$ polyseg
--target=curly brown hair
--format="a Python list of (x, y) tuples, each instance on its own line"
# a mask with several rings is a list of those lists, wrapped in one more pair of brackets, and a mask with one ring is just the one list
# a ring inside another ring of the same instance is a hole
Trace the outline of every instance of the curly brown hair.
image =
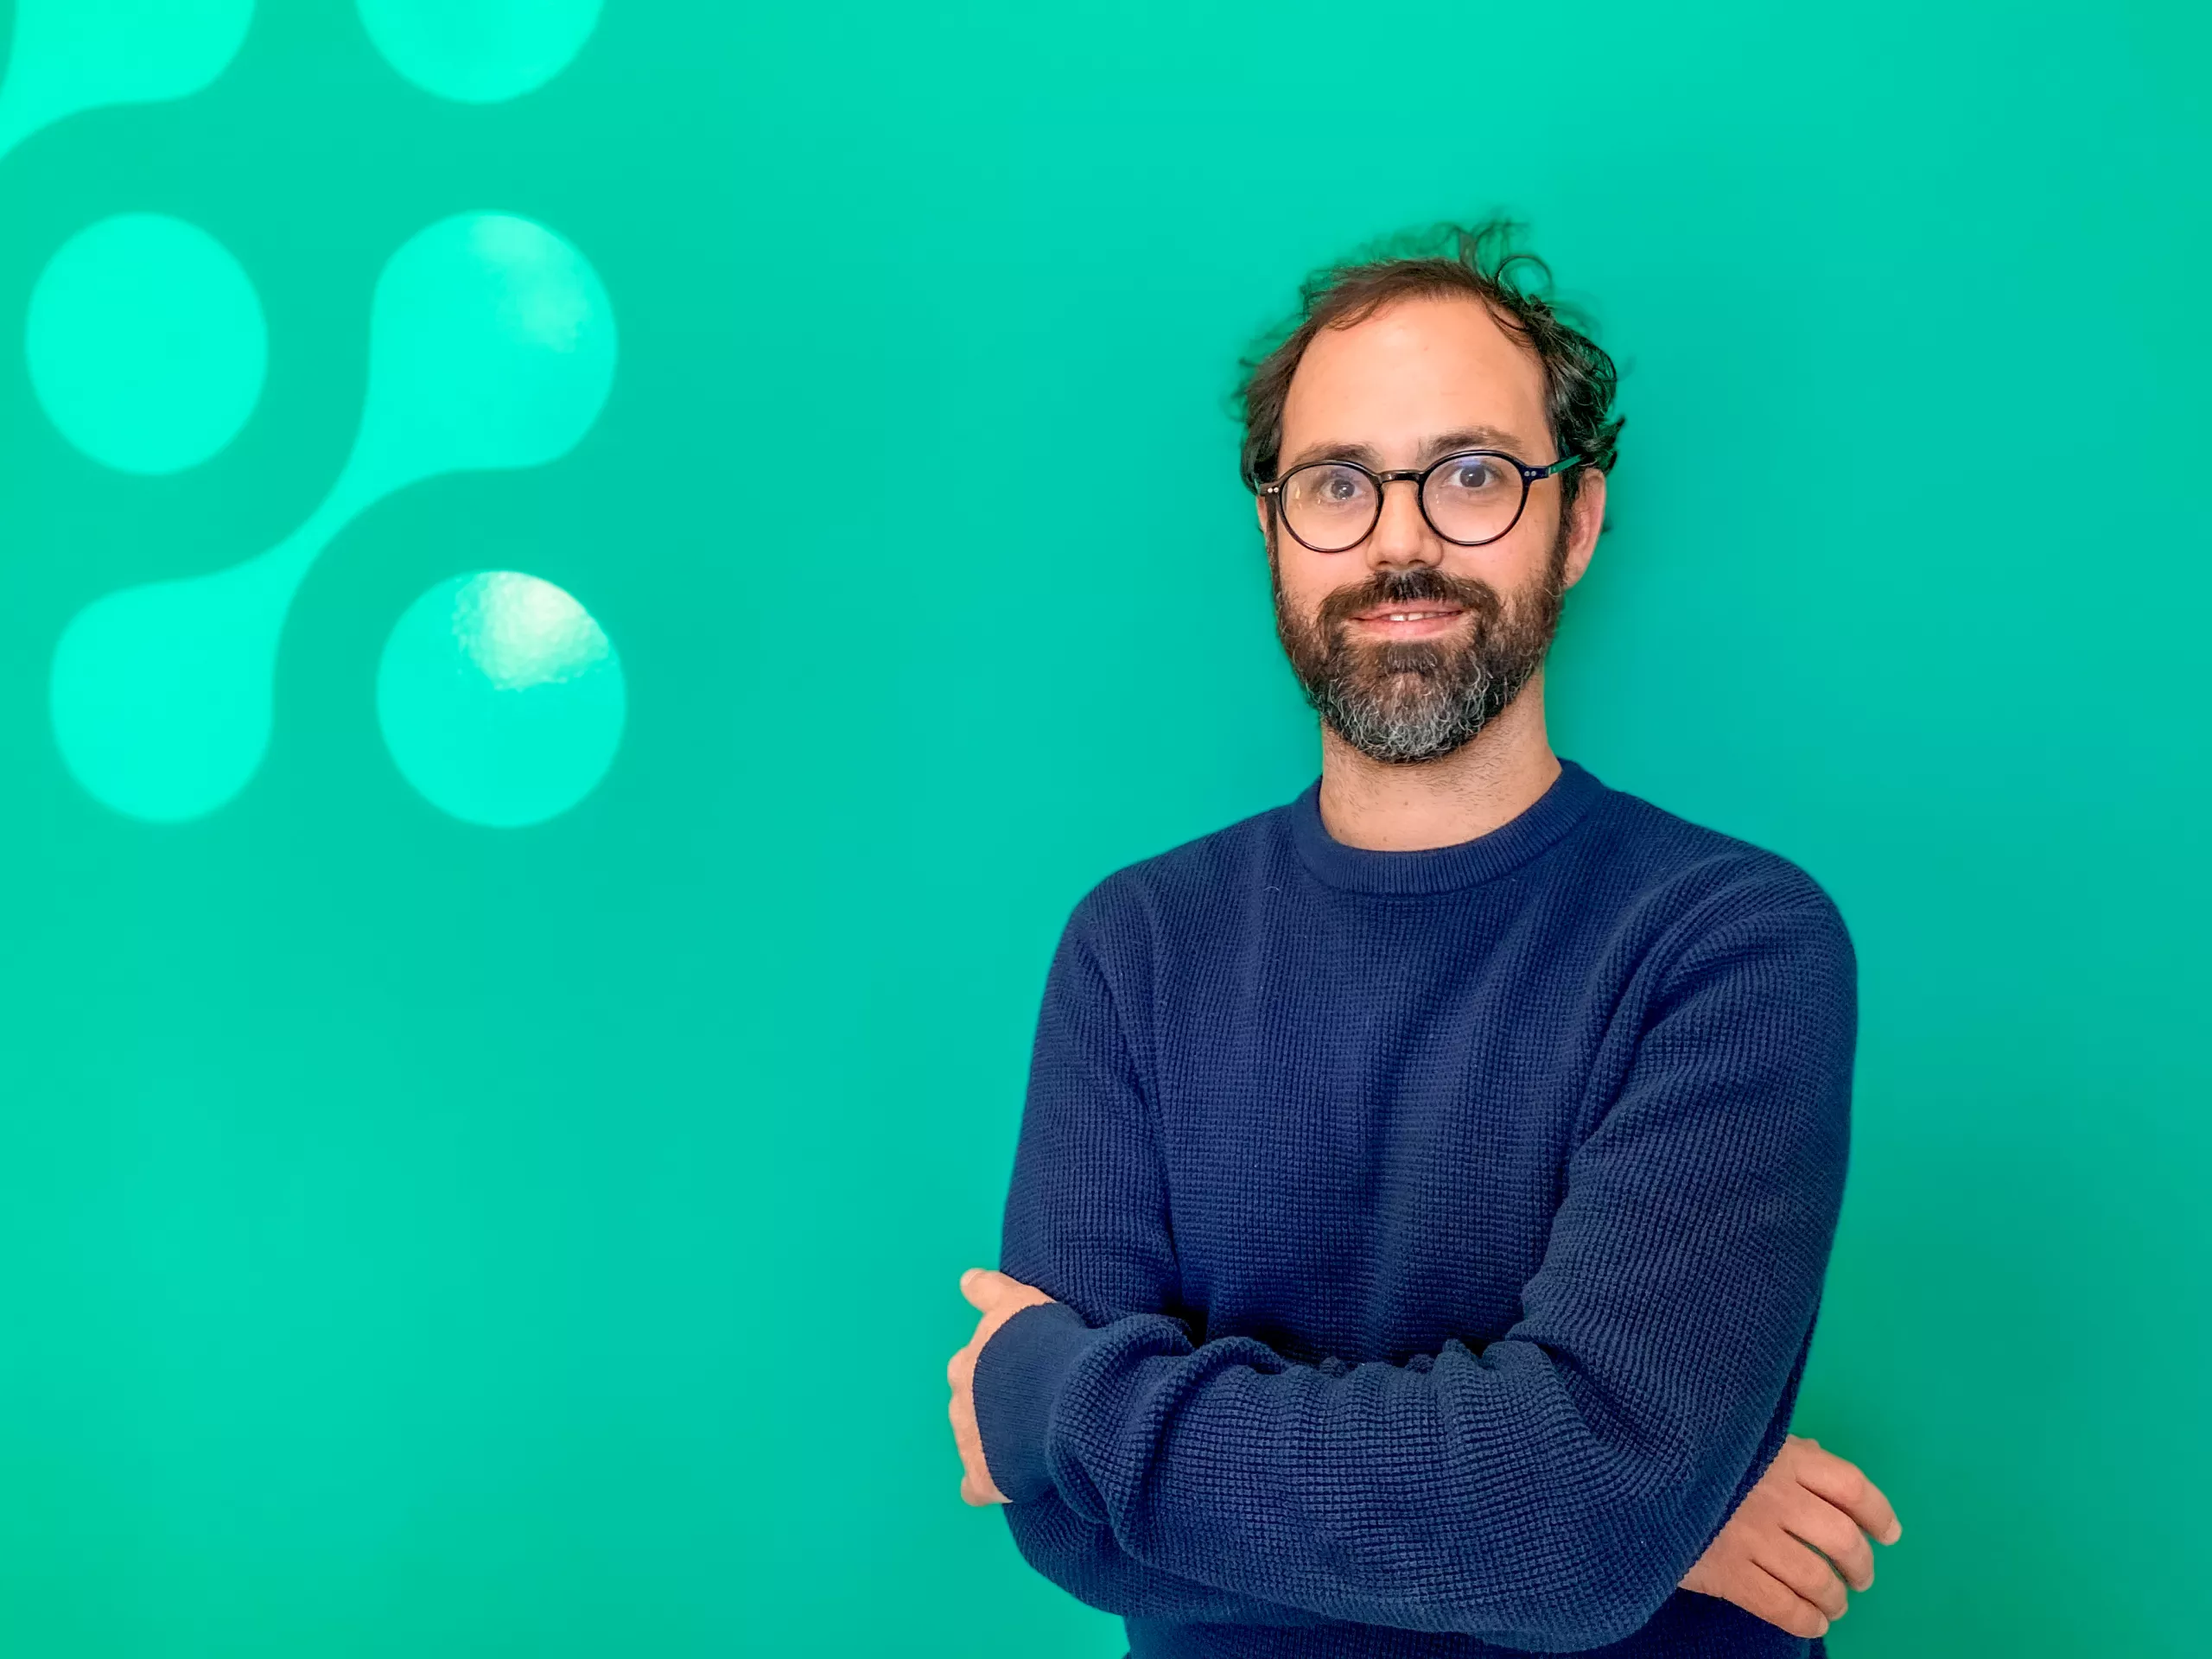
[[(1300, 313), (1269, 350), (1242, 365), (1249, 372), (1236, 396), (1244, 429), (1240, 465), (1248, 488), (1271, 480), (1279, 461), (1283, 406), (1292, 378), (1307, 346), (1323, 327), (1351, 327), (1397, 299), (1465, 294), (1484, 302), (1499, 323), (1532, 348), (1544, 372), (1549, 423), (1560, 455), (1580, 454), (1586, 465), (1561, 474), (1562, 505), (1573, 503), (1584, 467), (1606, 473), (1613, 465), (1623, 418), (1609, 415), (1618, 380), (1614, 361), (1577, 322), (1582, 319), (1550, 293), (1551, 271), (1540, 257), (1513, 246), (1526, 226), (1500, 215), (1467, 227), (1447, 224), (1394, 237), (1362, 257), (1316, 272), (1301, 285)], [(1520, 280), (1522, 269), (1534, 270), (1539, 283), (1532, 287)]]

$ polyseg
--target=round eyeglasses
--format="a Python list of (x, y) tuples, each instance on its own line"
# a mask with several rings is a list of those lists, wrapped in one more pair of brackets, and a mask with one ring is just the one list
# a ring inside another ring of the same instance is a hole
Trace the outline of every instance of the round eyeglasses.
[(1530, 467), (1503, 451), (1476, 449), (1446, 455), (1424, 468), (1377, 472), (1348, 460), (1325, 460), (1300, 465), (1274, 481), (1255, 486), (1260, 494), (1274, 497), (1282, 523), (1296, 540), (1318, 553), (1347, 551), (1366, 539), (1380, 520), (1385, 487), (1402, 479), (1416, 483), (1418, 504), (1427, 523), (1442, 540), (1461, 546), (1480, 545), (1501, 538), (1518, 523), (1533, 483), (1576, 466), (1582, 458), (1572, 454), (1546, 467)]

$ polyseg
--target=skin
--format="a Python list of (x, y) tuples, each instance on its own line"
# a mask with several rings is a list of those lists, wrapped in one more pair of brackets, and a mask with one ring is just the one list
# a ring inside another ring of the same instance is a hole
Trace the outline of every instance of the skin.
[[(1382, 470), (1421, 466), (1469, 444), (1461, 434), (1488, 431), (1485, 443), (1537, 466), (1559, 458), (1548, 430), (1541, 369), (1531, 353), (1514, 341), (1477, 301), (1457, 298), (1402, 301), (1348, 328), (1323, 330), (1308, 346), (1285, 397), (1279, 474), (1307, 461), (1344, 455)], [(1408, 766), (1374, 760), (1322, 727), (1321, 818), (1333, 839), (1355, 847), (1389, 850), (1429, 849), (1467, 841), (1502, 826), (1535, 803), (1561, 771), (1547, 740), (1541, 669), (1509, 707), (1473, 741), (1443, 758)], [(1429, 564), (1516, 595), (1541, 576), (1560, 524), (1561, 489), (1556, 478), (1535, 486), (1519, 522), (1502, 539), (1471, 549), (1444, 542), (1427, 525), (1410, 481), (1388, 486), (1380, 521), (1364, 543), (1344, 553), (1316, 554), (1285, 533), (1272, 537), (1272, 552), (1287, 604), (1310, 618), (1330, 590), (1355, 583), (1389, 565)], [(1561, 581), (1569, 588), (1582, 578), (1594, 551), (1606, 497), (1604, 474), (1590, 471), (1580, 483)], [(1470, 626), (1464, 613), (1456, 621), (1353, 621), (1351, 636), (1360, 643), (1447, 636)], [(1268, 500), (1255, 499), (1263, 536), (1269, 531)]]
[[(1400, 300), (1349, 327), (1323, 329), (1306, 349), (1286, 396), (1279, 474), (1305, 461), (1340, 455), (1382, 470), (1417, 467), (1465, 447), (1498, 448), (1534, 466), (1556, 461), (1539, 360), (1471, 296)], [(1902, 1530), (1887, 1497), (1853, 1465), (1794, 1434), (1681, 1584), (1684, 1588), (1724, 1599), (1797, 1636), (1821, 1636), (1875, 1576), (1870, 1539), (1893, 1544)], [(1398, 851), (1458, 844), (1501, 827), (1535, 804), (1561, 771), (1547, 738), (1541, 669), (1501, 715), (1456, 752), (1405, 765), (1374, 760), (1322, 727), (1321, 818), (1332, 838), (1353, 847)], [(1488, 583), (1516, 603), (1543, 575), (1561, 523), (1563, 493), (1556, 478), (1534, 486), (1521, 520), (1500, 540), (1469, 549), (1442, 541), (1422, 518), (1410, 481), (1389, 486), (1379, 524), (1365, 541), (1344, 553), (1317, 554), (1287, 535), (1272, 535), (1267, 500), (1256, 504), (1286, 604), (1311, 620), (1327, 594), (1390, 567), (1423, 563)], [(962, 1497), (972, 1506), (1007, 1502), (990, 1477), (976, 1420), (971, 1386), (977, 1354), (1007, 1319), (1050, 1295), (991, 1268), (967, 1268), (960, 1289), (981, 1316), (971, 1337), (949, 1362), (950, 1417), (963, 1464)], [(1603, 521), (1606, 479), (1586, 469), (1568, 518), (1562, 584), (1571, 588), (1587, 571)], [(1425, 620), (1353, 620), (1345, 625), (1356, 644), (1445, 637), (1471, 626), (1465, 613)]]

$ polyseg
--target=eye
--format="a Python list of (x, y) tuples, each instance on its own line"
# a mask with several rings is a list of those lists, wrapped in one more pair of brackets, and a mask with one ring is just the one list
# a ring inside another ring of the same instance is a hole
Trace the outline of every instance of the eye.
[(1504, 469), (1494, 458), (1476, 455), (1459, 458), (1448, 465), (1444, 471), (1443, 481), (1446, 488), (1458, 492), (1477, 493), (1497, 488), (1503, 483)]
[(1369, 510), (1373, 489), (1370, 480), (1355, 467), (1330, 463), (1301, 469), (1294, 475), (1286, 502), (1294, 510), (1334, 514), (1353, 514)]

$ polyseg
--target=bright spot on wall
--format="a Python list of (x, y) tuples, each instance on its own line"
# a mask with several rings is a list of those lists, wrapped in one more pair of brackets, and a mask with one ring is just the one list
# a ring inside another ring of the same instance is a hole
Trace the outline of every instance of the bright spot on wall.
[(387, 640), (378, 668), (376, 710), (386, 744), (400, 772), (426, 799), (458, 819), (490, 827), (518, 827), (543, 822), (571, 809), (599, 784), (619, 747), (626, 714), (626, 684), (615, 649), (597, 621), (565, 590), (537, 577), (513, 571), (485, 571), (450, 578), (423, 593), (400, 617)]

